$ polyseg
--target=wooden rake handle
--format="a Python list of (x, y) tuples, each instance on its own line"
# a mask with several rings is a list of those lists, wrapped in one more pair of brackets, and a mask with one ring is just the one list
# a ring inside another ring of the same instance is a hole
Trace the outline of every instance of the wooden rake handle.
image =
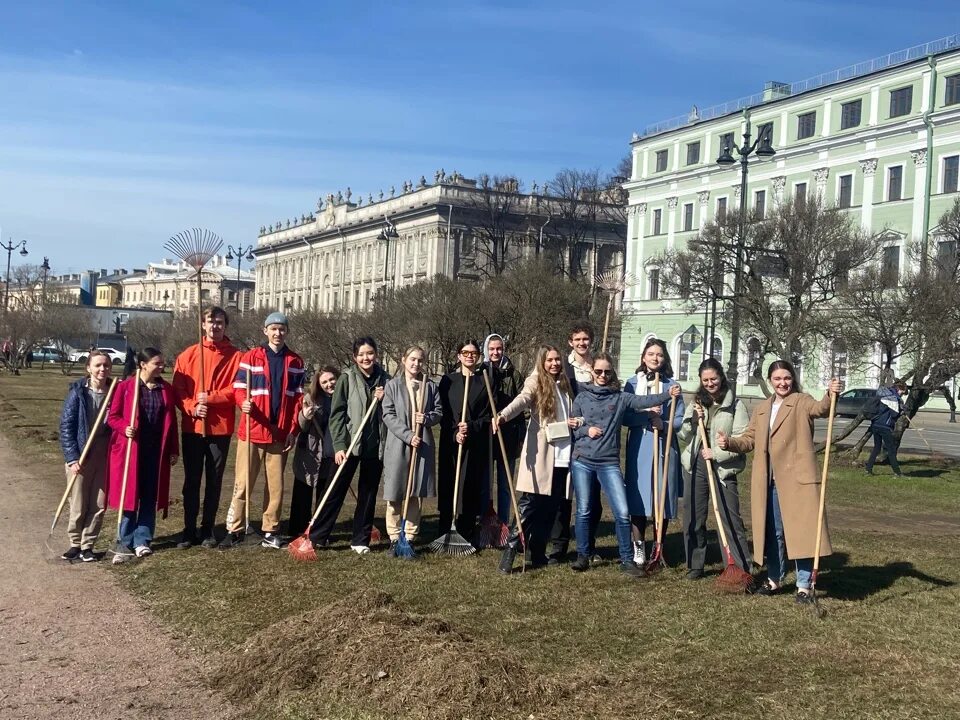
[[(720, 538), (725, 554), (729, 557), (729, 544), (720, 515), (716, 487), (716, 479), (714, 473), (712, 460), (706, 459), (705, 463), (707, 470), (709, 490), (719, 534)], [(698, 433), (701, 449), (709, 447), (703, 419), (699, 417), (698, 422)], [(697, 458), (693, 456), (692, 463), (695, 468)]]
[[(672, 397), (670, 402), (667, 432), (665, 445), (661, 484), (658, 511), (659, 519), (656, 527), (657, 537), (657, 542), (662, 543), (663, 539), (663, 529), (670, 463), (671, 448), (673, 439), (674, 429), (674, 419), (676, 411), (676, 397)], [(656, 451), (659, 453), (659, 443)]]
[[(454, 519), (459, 513), (459, 494), (460, 478), (464, 445), (458, 443), (457, 455), (455, 473), (455, 480), (453, 502), (453, 507)], [(472, 372), (465, 376), (464, 387), (464, 393), (460, 417), (460, 424), (466, 422), (469, 388)]]
[[(118, 509), (117, 528), (117, 540), (119, 544), (121, 537), (121, 527), (124, 511), (128, 477), (133, 440), (133, 438), (127, 438), (127, 442), (125, 454), (125, 458), (121, 484), (120, 500)], [(139, 410), (139, 389), (140, 381), (139, 370), (133, 375), (134, 383), (134, 389), (130, 422), (128, 427), (135, 428)]]
[[(418, 455), (418, 447), (411, 446), (411, 452), (406, 489), (405, 493), (401, 519), (402, 527), (405, 532), (405, 525), (408, 509), (409, 500), (412, 493), (412, 489)], [(423, 406), (427, 381), (425, 375), (421, 380), (421, 386), (417, 395), (412, 397), (413, 403), (413, 414), (416, 415)], [(413, 438), (419, 438), (423, 427), (423, 423), (413, 423)]]
[(359, 426), (353, 436), (346, 452), (346, 457), (343, 463), (339, 465), (328, 487), (316, 509), (311, 519), (305, 534), (308, 535), (313, 526), (323, 509), (345, 466), (353, 450), (358, 443), (362, 435), (363, 430), (379, 403), (379, 399), (375, 397), (365, 413)]
[(821, 482), (818, 513), (817, 530), (813, 568), (813, 577), (814, 583), (819, 568), (822, 534), (825, 512), (825, 505), (828, 475), (829, 464), (837, 397), (837, 393), (831, 393), (826, 443), (824, 453), (824, 459), (821, 477)]
[[(522, 546), (526, 548), (525, 536), (522, 527), (514, 485), (513, 474), (511, 468), (502, 434), (501, 432), (497, 432), (496, 435), (500, 449), (508, 482), (508, 487), (511, 499), (511, 503), (518, 532)], [(484, 382), (489, 404), (491, 409), (492, 417), (497, 417), (497, 411), (487, 368), (484, 368), (483, 373)], [(525, 564), (522, 570), (525, 571)]]

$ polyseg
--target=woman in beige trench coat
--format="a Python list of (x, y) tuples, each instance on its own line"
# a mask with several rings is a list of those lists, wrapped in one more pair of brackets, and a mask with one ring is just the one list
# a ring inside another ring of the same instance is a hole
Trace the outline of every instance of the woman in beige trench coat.
[[(755, 589), (756, 594), (771, 595), (779, 591), (785, 578), (787, 556), (796, 562), (797, 603), (813, 602), (810, 589), (819, 505), (820, 480), (813, 443), (813, 420), (830, 414), (830, 393), (841, 392), (840, 380), (832, 379), (827, 395), (819, 401), (801, 392), (792, 363), (778, 359), (769, 366), (767, 376), (774, 394), (755, 408), (748, 427), (742, 435), (730, 437), (722, 433), (716, 434), (719, 448), (745, 453), (754, 450), (751, 483), (751, 509), (754, 558), (760, 565), (766, 559), (767, 581)], [(832, 554), (827, 525), (823, 522), (821, 556)]]
[[(534, 567), (547, 565), (546, 548), (559, 501), (569, 497), (569, 469), (572, 441), (570, 430), (576, 423), (570, 419), (573, 393), (563, 367), (562, 355), (557, 347), (544, 345), (539, 350), (534, 371), (526, 378), (522, 392), (493, 419), (494, 433), (505, 423), (528, 410), (530, 417), (517, 467), (516, 485), (519, 492), (518, 506), (520, 521)], [(521, 550), (518, 530), (515, 526), (501, 557), (499, 571), (509, 575), (517, 554)]]

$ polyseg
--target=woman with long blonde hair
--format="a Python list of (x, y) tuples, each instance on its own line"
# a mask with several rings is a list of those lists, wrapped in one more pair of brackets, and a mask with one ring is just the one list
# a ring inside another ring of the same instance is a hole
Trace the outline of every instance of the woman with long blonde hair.
[[(530, 416), (518, 464), (516, 482), (519, 493), (518, 506), (521, 527), (530, 552), (533, 568), (547, 565), (546, 548), (559, 503), (570, 498), (569, 468), (572, 444), (571, 430), (577, 424), (571, 418), (573, 393), (563, 366), (563, 357), (557, 346), (543, 345), (538, 352), (534, 371), (528, 376), (519, 395), (493, 419), (494, 433), (503, 424), (529, 410)], [(517, 554), (521, 549), (518, 529), (515, 525), (502, 555), (499, 570), (508, 575), (511, 571)]]

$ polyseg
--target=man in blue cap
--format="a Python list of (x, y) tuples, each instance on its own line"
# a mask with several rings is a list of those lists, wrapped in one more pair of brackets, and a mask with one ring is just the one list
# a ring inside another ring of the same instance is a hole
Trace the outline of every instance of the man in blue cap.
[[(294, 447), (299, 427), (297, 420), (303, 396), (304, 364), (301, 357), (286, 346), (285, 341), (289, 323), (283, 313), (273, 312), (266, 317), (263, 329), (266, 343), (243, 354), (234, 383), (234, 398), (242, 411), (236, 460), (235, 487), (228, 519), (227, 534), (220, 546), (227, 549), (238, 543), (249, 520), (246, 516), (247, 492), (252, 492), (261, 466), (266, 470), (262, 523), (263, 537), (261, 547), (278, 549), (283, 546), (279, 532), (280, 510), (283, 493), (283, 475), (288, 451)], [(247, 436), (247, 416), (251, 427)]]

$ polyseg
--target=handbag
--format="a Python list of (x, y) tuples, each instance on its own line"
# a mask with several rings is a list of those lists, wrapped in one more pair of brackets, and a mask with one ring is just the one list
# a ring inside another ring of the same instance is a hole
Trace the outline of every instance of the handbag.
[(566, 421), (566, 420), (548, 423), (545, 427), (545, 433), (547, 441), (551, 443), (570, 438), (570, 429)]

